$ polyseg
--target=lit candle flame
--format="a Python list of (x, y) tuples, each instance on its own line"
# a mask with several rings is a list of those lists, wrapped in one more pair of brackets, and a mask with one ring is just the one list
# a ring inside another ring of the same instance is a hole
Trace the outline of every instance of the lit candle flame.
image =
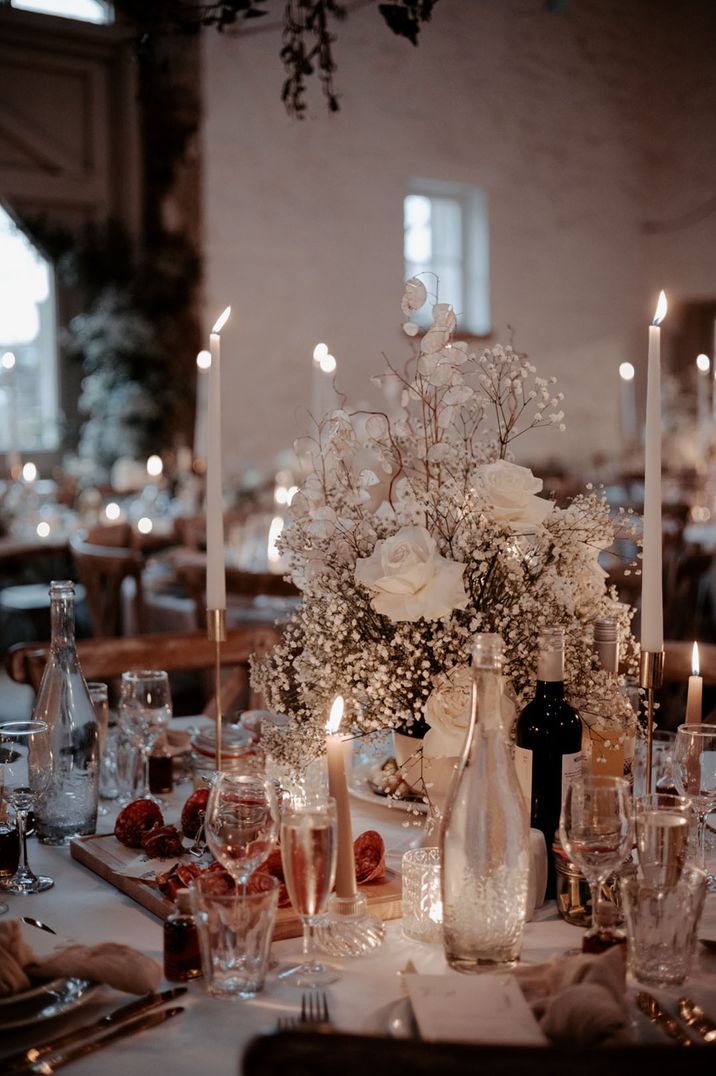
[(226, 324), (231, 313), (231, 306), (228, 306), (219, 317), (211, 330), (212, 334), (218, 335)]
[(197, 353), (196, 364), (200, 370), (208, 370), (211, 366), (211, 353), (206, 350), (202, 350)]
[(10, 351), (6, 351), (2, 356), (0, 360), (2, 367), (6, 370), (10, 370), (14, 367), (16, 363), (16, 359), (14, 353)]
[(632, 381), (635, 376), (635, 368), (631, 362), (622, 362), (619, 367), (619, 376), (625, 381)]
[(322, 361), (329, 353), (327, 345), (324, 343), (318, 343), (313, 350), (313, 359), (316, 364), (320, 365)]
[(694, 641), (692, 653), (692, 676), (700, 676), (700, 664), (698, 643)]
[(658, 326), (661, 325), (666, 315), (668, 307), (666, 296), (663, 290), (660, 293), (656, 309), (652, 323), (652, 325)]
[(333, 735), (337, 732), (342, 720), (344, 709), (344, 701), (342, 696), (338, 695), (334, 700), (331, 708), (329, 717), (326, 728), (329, 735)]
[(696, 364), (699, 371), (703, 374), (708, 374), (710, 367), (710, 362), (709, 358), (706, 354), (700, 353), (696, 359)]

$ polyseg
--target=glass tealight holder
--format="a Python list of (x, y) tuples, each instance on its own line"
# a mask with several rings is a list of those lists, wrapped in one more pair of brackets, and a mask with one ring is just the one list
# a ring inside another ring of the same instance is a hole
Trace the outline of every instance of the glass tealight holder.
[(443, 935), (442, 927), (443, 915), (441, 884), (441, 862), (440, 849), (433, 847), (408, 850), (402, 857), (402, 894), (403, 934), (412, 939), (429, 943), (441, 943)]

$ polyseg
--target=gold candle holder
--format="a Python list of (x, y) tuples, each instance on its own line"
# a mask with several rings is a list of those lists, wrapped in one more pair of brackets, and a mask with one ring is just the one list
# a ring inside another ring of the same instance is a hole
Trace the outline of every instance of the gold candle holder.
[(663, 685), (664, 653), (663, 647), (660, 651), (641, 651), (640, 660), (640, 685), (646, 692), (647, 708), (646, 753), (646, 793), (651, 795), (653, 782), (652, 771), (653, 741), (654, 707), (654, 692)]
[(222, 715), (221, 692), (221, 644), (226, 638), (226, 614), (225, 609), (209, 609), (207, 613), (207, 635), (209, 640), (215, 642), (215, 760), (217, 773), (221, 771), (222, 747)]

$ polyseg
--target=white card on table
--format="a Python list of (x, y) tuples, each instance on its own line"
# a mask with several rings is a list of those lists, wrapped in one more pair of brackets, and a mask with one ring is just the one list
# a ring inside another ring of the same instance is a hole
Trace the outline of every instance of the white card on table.
[(546, 1045), (546, 1040), (516, 980), (510, 975), (481, 974), (474, 977), (438, 975), (404, 974), (404, 979), (420, 1034), (427, 1041), (440, 1040), (488, 1044), (521, 1045)]

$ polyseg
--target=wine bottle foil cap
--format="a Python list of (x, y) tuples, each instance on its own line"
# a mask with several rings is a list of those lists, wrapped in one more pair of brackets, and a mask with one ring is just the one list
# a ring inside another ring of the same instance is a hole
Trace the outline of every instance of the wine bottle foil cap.
[(540, 650), (562, 650), (564, 647), (564, 629), (559, 626), (550, 626), (543, 629), (540, 633), (538, 639), (538, 646)]
[(618, 630), (616, 618), (609, 617), (607, 618), (600, 618), (595, 620), (593, 626), (595, 643), (613, 643), (618, 641)]

